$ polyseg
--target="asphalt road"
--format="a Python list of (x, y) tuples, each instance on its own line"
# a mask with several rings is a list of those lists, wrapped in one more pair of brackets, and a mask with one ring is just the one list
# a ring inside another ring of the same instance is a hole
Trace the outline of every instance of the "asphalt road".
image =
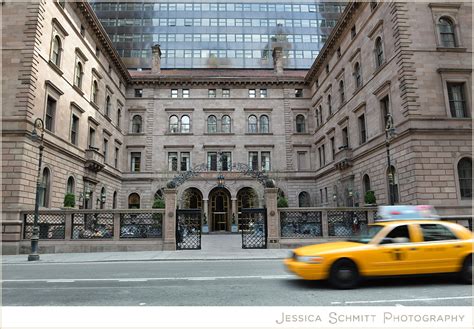
[(186, 306), (344, 306), (472, 306), (473, 300), (472, 286), (458, 284), (451, 276), (402, 279), (380, 279), (363, 282), (359, 289), (342, 291), (332, 289), (326, 282), (311, 282), (303, 281), (286, 272), (280, 260), (241, 260), (231, 261), (218, 260), (214, 261), (168, 261), (50, 264), (3, 265), (2, 294), (4, 306)]

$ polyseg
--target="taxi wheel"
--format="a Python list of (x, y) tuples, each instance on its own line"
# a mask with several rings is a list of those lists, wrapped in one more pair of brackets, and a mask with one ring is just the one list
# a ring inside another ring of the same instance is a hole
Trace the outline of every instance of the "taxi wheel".
[(472, 255), (468, 255), (464, 261), (463, 264), (460, 274), (461, 281), (467, 284), (472, 284)]
[(351, 289), (355, 288), (358, 284), (360, 279), (358, 268), (354, 262), (348, 259), (340, 259), (333, 264), (330, 271), (329, 281), (331, 285), (338, 289)]

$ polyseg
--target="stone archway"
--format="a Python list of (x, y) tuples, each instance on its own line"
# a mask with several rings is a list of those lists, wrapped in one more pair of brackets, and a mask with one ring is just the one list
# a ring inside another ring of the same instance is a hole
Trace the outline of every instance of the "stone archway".
[(194, 187), (190, 187), (185, 190), (182, 194), (181, 198), (181, 202), (182, 208), (187, 209), (203, 209), (203, 198), (202, 194), (200, 190)]
[(210, 191), (209, 196), (209, 203), (208, 207), (209, 219), (209, 225), (210, 231), (230, 231), (232, 211), (231, 206), (231, 194), (226, 188), (222, 187), (216, 187)]

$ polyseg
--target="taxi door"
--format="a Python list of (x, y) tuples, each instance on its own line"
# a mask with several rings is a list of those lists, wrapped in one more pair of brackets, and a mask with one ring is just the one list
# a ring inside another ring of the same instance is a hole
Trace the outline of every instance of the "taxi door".
[(372, 275), (376, 276), (383, 275), (395, 275), (412, 274), (416, 273), (419, 266), (418, 262), (420, 251), (418, 244), (412, 237), (414, 228), (406, 224), (395, 225), (390, 227), (386, 235), (373, 245), (372, 250), (368, 251), (367, 264), (365, 275)]

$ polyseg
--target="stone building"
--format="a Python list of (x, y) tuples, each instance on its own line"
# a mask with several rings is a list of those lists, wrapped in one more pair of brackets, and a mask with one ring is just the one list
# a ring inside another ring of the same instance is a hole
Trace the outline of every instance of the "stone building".
[[(276, 44), (273, 50), (274, 68), (265, 70), (214, 69), (166, 70), (160, 68), (160, 48), (154, 47), (151, 72), (128, 71), (88, 3), (46, 0), (28, 3), (2, 2), (3, 58), (2, 201), (4, 220), (18, 220), (20, 211), (34, 207), (38, 161), (38, 144), (30, 139), (36, 117), (44, 121), (44, 154), (41, 175), (42, 187), (40, 206), (47, 208), (61, 208), (67, 191), (76, 195), (76, 208), (150, 208), (168, 182), (178, 175), (198, 166), (200, 174), (178, 187), (179, 207), (202, 208), (209, 219), (211, 230), (229, 230), (233, 215), (238, 216), (239, 207), (263, 206), (263, 187), (251, 174), (263, 174), (273, 178), (292, 206), (363, 205), (365, 191), (373, 190), (379, 204), (389, 202), (388, 191), (393, 190), (393, 201), (401, 203), (427, 203), (439, 206), (447, 214), (469, 213), (472, 199), (471, 104), (471, 4), (375, 2), (367, 3), (349, 3), (310, 71), (285, 69), (281, 48)], [(385, 110), (393, 119), (395, 134), (389, 141), (392, 170), (390, 182), (386, 155)], [(225, 181), (222, 189), (218, 178)]]

